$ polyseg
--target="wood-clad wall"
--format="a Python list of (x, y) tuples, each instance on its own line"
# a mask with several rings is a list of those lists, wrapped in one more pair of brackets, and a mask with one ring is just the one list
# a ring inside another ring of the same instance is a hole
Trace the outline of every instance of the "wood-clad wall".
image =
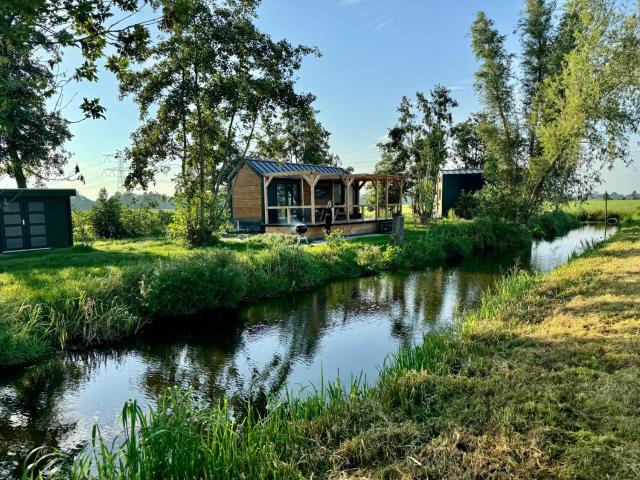
[(239, 169), (233, 180), (232, 201), (232, 213), (234, 219), (243, 220), (262, 220), (262, 179), (252, 169), (245, 165)]

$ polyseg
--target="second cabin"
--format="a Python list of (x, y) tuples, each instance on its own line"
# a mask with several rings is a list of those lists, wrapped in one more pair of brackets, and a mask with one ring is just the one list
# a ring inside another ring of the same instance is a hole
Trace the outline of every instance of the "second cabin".
[[(327, 205), (330, 200), (333, 205), (333, 223), (336, 230), (342, 230), (343, 235), (351, 235), (389, 231), (393, 215), (401, 211), (404, 181), (402, 176), (370, 174), (355, 174), (340, 167), (319, 165), (285, 163), (259, 159), (247, 159), (230, 175), (231, 210), (234, 224), (240, 230), (255, 232), (279, 233), (292, 233), (296, 224), (303, 223), (309, 227), (308, 234), (310, 238), (322, 238)], [(361, 201), (364, 187), (369, 189), (372, 198), (366, 204)]]

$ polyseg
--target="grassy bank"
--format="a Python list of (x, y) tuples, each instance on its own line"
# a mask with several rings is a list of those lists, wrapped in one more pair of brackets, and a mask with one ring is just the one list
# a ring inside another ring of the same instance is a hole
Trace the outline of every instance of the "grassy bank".
[(138, 333), (145, 323), (161, 316), (189, 315), (200, 311), (234, 306), (241, 302), (313, 287), (336, 279), (398, 269), (419, 269), (433, 263), (480, 254), (485, 251), (500, 252), (526, 246), (531, 238), (527, 230), (514, 225), (481, 219), (474, 221), (442, 221), (427, 228), (409, 225), (405, 245), (401, 248), (390, 246), (388, 235), (347, 242), (339, 236), (333, 236), (323, 245), (297, 247), (281, 236), (263, 236), (244, 241), (225, 241), (214, 247), (190, 249), (180, 243), (167, 241), (119, 242), (96, 242), (90, 246), (2, 258), (0, 266), (0, 367), (27, 363), (60, 348), (91, 346), (115, 341)]
[(168, 391), (157, 407), (145, 415), (134, 403), (124, 407), (122, 444), (114, 448), (95, 437), (96, 455), (81, 455), (65, 475), (74, 478), (378, 478), (393, 479), (416, 478), (637, 478), (640, 468), (640, 245), (640, 226), (626, 226), (611, 240), (543, 277), (520, 272), (504, 281), (492, 295), (485, 295), (480, 309), (468, 315), (455, 331), (426, 337), (421, 347), (401, 351), (385, 368), (376, 387), (324, 385), (308, 400), (274, 399), (268, 413), (262, 416), (251, 410), (240, 424), (230, 420), (227, 405), (211, 406), (193, 403), (188, 393)]

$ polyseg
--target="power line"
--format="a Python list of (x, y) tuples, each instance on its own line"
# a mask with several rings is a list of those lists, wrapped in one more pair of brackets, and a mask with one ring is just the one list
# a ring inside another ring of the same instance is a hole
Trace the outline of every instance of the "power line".
[(117, 159), (118, 165), (117, 167), (107, 168), (103, 170), (103, 175), (110, 177), (117, 177), (117, 193), (123, 193), (124, 185), (124, 181), (125, 175), (127, 171), (122, 155), (114, 154), (107, 154), (103, 156), (106, 158), (113, 158)]

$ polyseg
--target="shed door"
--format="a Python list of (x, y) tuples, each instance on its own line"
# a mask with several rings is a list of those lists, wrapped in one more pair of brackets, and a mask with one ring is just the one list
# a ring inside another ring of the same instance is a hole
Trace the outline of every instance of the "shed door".
[(46, 231), (44, 203), (36, 200), (14, 199), (15, 200), (0, 203), (0, 234), (2, 242), (2, 250), (7, 251), (21, 250), (35, 248), (43, 248), (48, 246)]

